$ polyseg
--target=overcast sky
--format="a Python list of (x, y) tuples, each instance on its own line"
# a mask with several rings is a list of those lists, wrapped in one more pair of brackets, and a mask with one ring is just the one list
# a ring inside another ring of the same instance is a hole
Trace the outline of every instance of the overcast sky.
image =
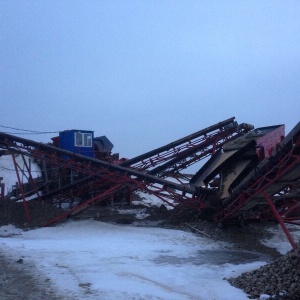
[[(42, 131), (60, 131), (68, 129), (79, 129), (94, 130), (96, 136), (106, 135), (115, 146), (114, 151), (125, 157), (132, 157), (234, 116), (239, 123), (246, 122), (258, 127), (285, 124), (288, 133), (300, 119), (300, 1), (215, 1), (209, 0), (187, 1), (145, 1), (114, 0), (100, 1), (45, 1), (22, 1), (0, 0), (0, 97), (1, 109), (0, 126)], [(39, 141), (48, 142), (54, 134), (21, 136)], [(0, 131), (19, 132), (1, 127)]]

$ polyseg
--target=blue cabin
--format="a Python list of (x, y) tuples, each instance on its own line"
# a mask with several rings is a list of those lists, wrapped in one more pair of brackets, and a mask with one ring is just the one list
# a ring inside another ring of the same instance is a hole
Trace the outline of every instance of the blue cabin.
[(94, 150), (93, 146), (94, 142), (94, 132), (92, 131), (80, 130), (73, 129), (71, 130), (67, 130), (60, 132), (59, 133), (59, 147), (62, 149), (70, 151), (79, 154), (94, 158)]

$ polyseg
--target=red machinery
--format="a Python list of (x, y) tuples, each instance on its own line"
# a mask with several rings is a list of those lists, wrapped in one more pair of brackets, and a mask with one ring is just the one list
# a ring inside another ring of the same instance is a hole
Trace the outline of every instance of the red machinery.
[(283, 228), (293, 247), (297, 248), (283, 222), (293, 223), (299, 225), (300, 216), (299, 212), (300, 202), (300, 192), (299, 188), (300, 184), (300, 122), (294, 128), (273, 151), (271, 156), (267, 157), (258, 164), (255, 169), (250, 172), (232, 191), (230, 196), (223, 200), (223, 209), (214, 217), (218, 221), (222, 221), (239, 218), (253, 218), (272, 219), (276, 218)]
[(219, 186), (217, 190), (219, 199), (214, 218), (215, 222), (243, 222), (249, 220), (277, 220), (282, 227), (294, 249), (296, 245), (291, 236), (284, 223), (291, 223), (300, 225), (300, 148), (300, 123), (298, 123), (290, 133), (283, 139), (283, 125), (263, 128), (252, 131), (237, 139), (224, 145), (222, 153), (220, 152), (204, 165), (204, 167), (192, 178), (191, 182), (192, 186), (204, 184), (208, 185)]
[[(213, 153), (226, 142), (247, 132), (251, 127), (245, 124), (239, 125), (235, 122), (233, 117), (159, 148), (117, 165), (78, 154), (49, 145), (40, 143), (6, 134), (0, 132), (0, 141), (1, 147), (13, 155), (18, 154), (31, 156), (40, 164), (44, 171), (43, 193), (40, 192), (41, 188), (36, 186), (30, 174), (28, 180), (32, 188), (31, 194), (35, 193), (38, 198), (55, 202), (69, 201), (75, 197), (83, 199), (81, 204), (70, 211), (65, 215), (81, 211), (90, 203), (99, 202), (121, 192), (129, 193), (135, 190), (141, 190), (155, 194), (164, 201), (171, 199), (177, 202), (195, 198), (201, 189), (202, 195), (207, 193), (211, 194), (212, 190), (201, 188), (196, 190), (185, 185), (173, 183), (159, 178), (167, 174), (161, 172), (167, 169), (169, 175), (173, 166), (173, 173)], [(160, 176), (154, 176), (150, 173), (157, 173), (155, 166), (159, 166)], [(19, 197), (25, 200), (25, 192), (21, 190)], [(16, 166), (16, 171), (22, 171)], [(63, 180), (70, 177), (72, 180)], [(51, 223), (59, 219), (49, 221)], [(58, 182), (53, 185), (54, 180)], [(20, 180), (19, 185), (23, 185)], [(171, 160), (172, 164), (168, 164)]]
[[(239, 125), (231, 118), (159, 148), (123, 162), (118, 165), (78, 154), (49, 145), (40, 143), (6, 134), (0, 132), (0, 147), (13, 156), (17, 175), (23, 171), (14, 158), (16, 154), (33, 157), (43, 168), (44, 177), (42, 182), (38, 182), (32, 178), (29, 167), (25, 164), (30, 188), (28, 192), (22, 189), (23, 185), (19, 176), (20, 197), (16, 199), (23, 199), (27, 220), (30, 221), (30, 215), (26, 203), (26, 196), (30, 195), (35, 198), (53, 203), (71, 202), (74, 197), (80, 197), (82, 202), (57, 218), (50, 220), (45, 225), (51, 224), (71, 214), (79, 213), (88, 208), (91, 203), (97, 203), (121, 195), (128, 195), (134, 191), (141, 190), (155, 195), (167, 203), (171, 200), (176, 202), (199, 201), (199, 210), (213, 204), (215, 209), (214, 218), (217, 222), (234, 222), (253, 219), (260, 219), (264, 220), (275, 219), (281, 224), (293, 247), (296, 247), (283, 222), (297, 222), (300, 218), (299, 210), (300, 130), (299, 123), (285, 139), (282, 125), (255, 129), (246, 124)], [(174, 177), (190, 165), (208, 156), (212, 157), (191, 179), (190, 186), (162, 179), (162, 177)]]

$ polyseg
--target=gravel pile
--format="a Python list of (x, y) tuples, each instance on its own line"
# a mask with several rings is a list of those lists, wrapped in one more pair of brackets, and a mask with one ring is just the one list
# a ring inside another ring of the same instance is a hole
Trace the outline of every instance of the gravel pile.
[(298, 246), (298, 250), (294, 250), (270, 263), (254, 271), (241, 274), (239, 277), (227, 279), (235, 287), (242, 289), (254, 299), (258, 299), (262, 294), (271, 296), (271, 299), (300, 300), (300, 249)]
[(198, 221), (201, 217), (201, 215), (198, 210), (199, 204), (195, 203), (190, 203), (186, 204), (182, 203), (179, 203), (172, 211), (171, 215), (169, 217), (168, 222), (171, 224), (178, 225), (187, 222), (191, 222)]

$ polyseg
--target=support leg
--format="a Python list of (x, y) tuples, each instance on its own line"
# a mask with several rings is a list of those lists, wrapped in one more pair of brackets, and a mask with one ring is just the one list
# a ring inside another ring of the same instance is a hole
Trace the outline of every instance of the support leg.
[(264, 192), (264, 196), (270, 207), (274, 215), (278, 221), (282, 228), (293, 249), (296, 250), (297, 248), (297, 246), (294, 240), (289, 231), (285, 225), (280, 215), (276, 209), (273, 203), (268, 194)]

